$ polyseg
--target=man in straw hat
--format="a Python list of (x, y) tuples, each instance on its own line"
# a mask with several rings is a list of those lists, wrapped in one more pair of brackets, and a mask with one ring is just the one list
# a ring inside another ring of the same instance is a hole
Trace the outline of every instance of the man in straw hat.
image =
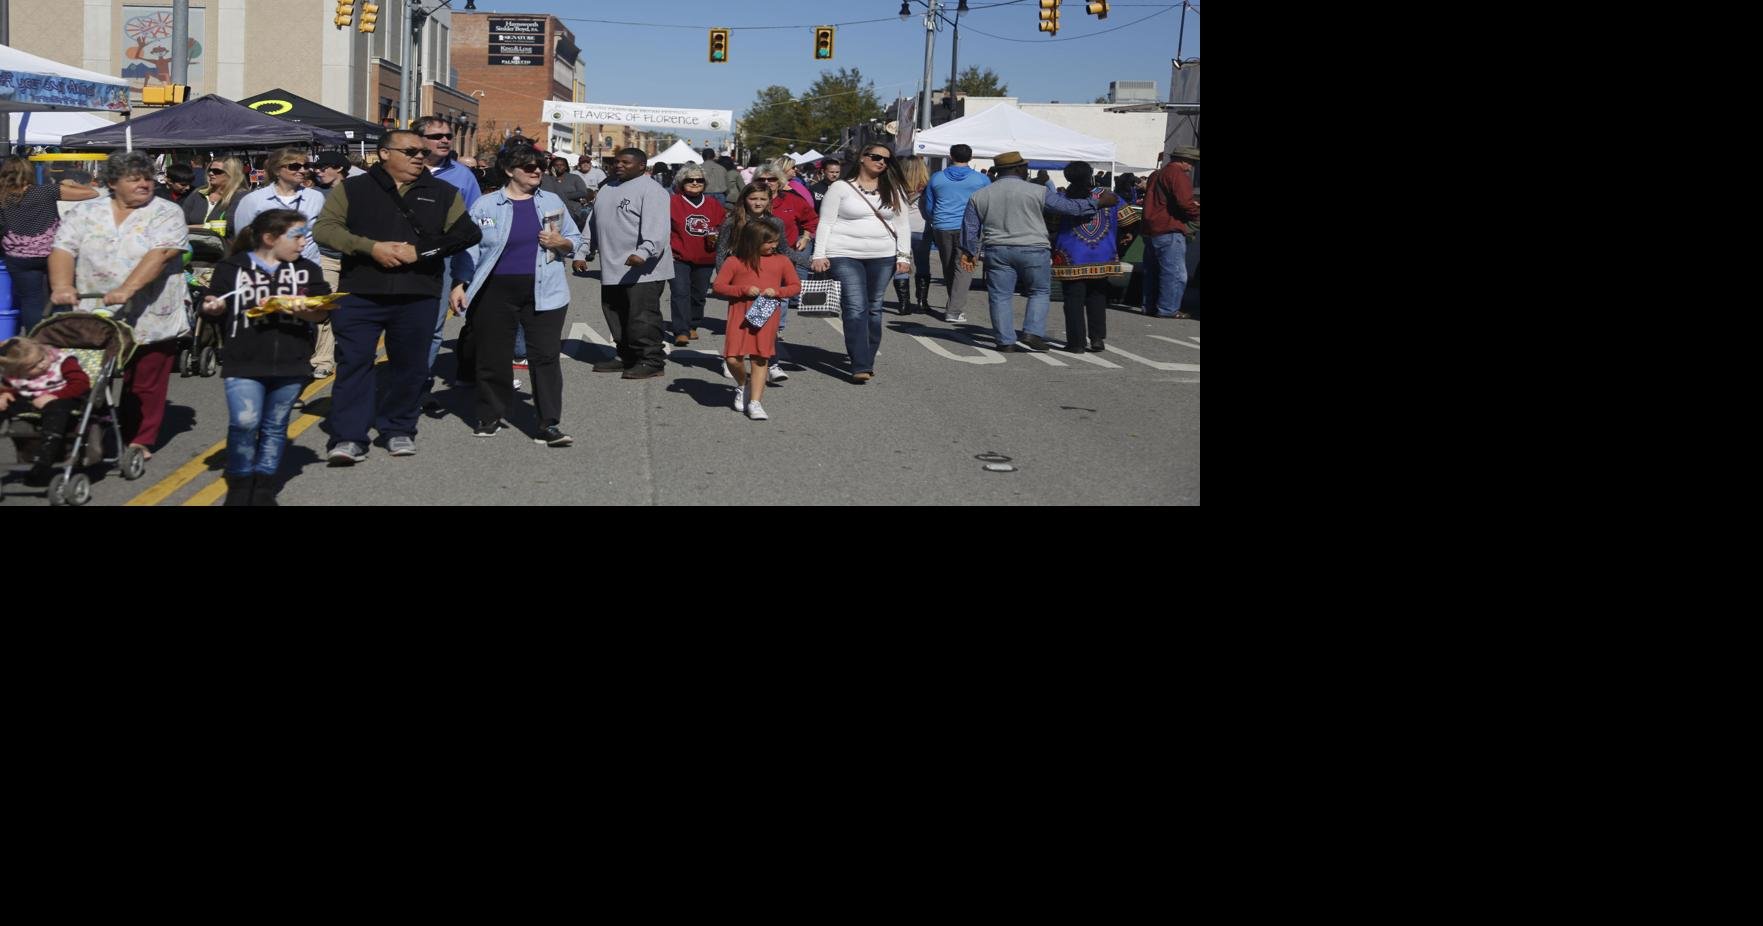
[[(1016, 151), (1001, 153), (994, 162), (999, 181), (974, 193), (965, 210), (960, 248), (971, 258), (983, 254), (990, 312), (997, 346), (1002, 351), (1035, 352), (1049, 349), (1044, 339), (1050, 306), (1051, 274), (1051, 244), (1044, 212), (1085, 219), (1094, 215), (1099, 207), (1113, 207), (1120, 200), (1110, 191), (1096, 200), (1074, 200), (1057, 194), (1050, 188), (1028, 182), (1028, 162)], [(1029, 284), (1028, 303), (1020, 342), (1016, 337), (1013, 300), (1019, 275)]]
[(1192, 181), (1193, 165), (1199, 163), (1200, 153), (1198, 147), (1178, 146), (1171, 151), (1168, 162), (1152, 176), (1145, 203), (1141, 233), (1144, 237), (1147, 267), (1144, 291), (1145, 315), (1164, 318), (1187, 318), (1181, 307), (1188, 279), (1186, 264), (1187, 237), (1191, 223), (1198, 223), (1201, 208), (1194, 198)]

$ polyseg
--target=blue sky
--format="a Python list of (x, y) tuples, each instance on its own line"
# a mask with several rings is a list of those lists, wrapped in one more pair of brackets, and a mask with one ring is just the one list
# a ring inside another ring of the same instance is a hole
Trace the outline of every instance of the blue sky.
[[(904, 24), (897, 18), (901, 0), (831, 0), (793, 4), (738, 0), (663, 0), (617, 3), (606, 0), (477, 0), (478, 12), (549, 13), (565, 21), (584, 49), (590, 103), (730, 109), (738, 119), (762, 87), (779, 83), (800, 96), (824, 68), (859, 67), (884, 101), (916, 94), (922, 77), (924, 52), (923, 3), (913, 0), (914, 16)], [(1186, 19), (1181, 57), (1199, 57), (1200, 13), (1168, 0), (1115, 1), (1105, 22), (1084, 13), (1084, 0), (1064, 0), (1056, 39), (1039, 32), (1036, 0), (968, 0), (971, 11), (960, 16), (960, 67), (990, 67), (1007, 84), (1009, 94), (1028, 102), (1089, 102), (1106, 93), (1110, 80), (1154, 80), (1160, 99), (1167, 99), (1171, 58), (1176, 57), (1178, 29)], [(707, 29), (713, 25), (732, 28), (729, 63), (712, 65), (707, 60)], [(812, 59), (812, 26), (838, 25), (834, 60), (829, 64)], [(946, 23), (938, 34), (932, 79), (940, 86), (948, 81), (952, 32)], [(604, 20), (654, 25), (618, 25)], [(783, 29), (741, 28), (784, 25)], [(952, 17), (955, 0), (945, 5)]]

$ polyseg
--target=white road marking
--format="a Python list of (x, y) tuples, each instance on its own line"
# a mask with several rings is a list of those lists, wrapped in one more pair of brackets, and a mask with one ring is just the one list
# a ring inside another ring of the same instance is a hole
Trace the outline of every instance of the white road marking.
[(1107, 348), (1109, 352), (1146, 365), (1158, 370), (1177, 372), (1186, 372), (1199, 373), (1201, 369), (1199, 364), (1189, 364), (1155, 361), (1147, 359), (1110, 344)]
[(587, 323), (578, 322), (572, 325), (568, 339), (580, 341), (585, 340), (599, 345), (614, 346), (613, 342), (604, 337)]
[(1174, 344), (1198, 350), (1201, 346), (1196, 343), (1192, 343), (1165, 336), (1152, 334), (1148, 336)]
[(1110, 369), (1120, 369), (1119, 365), (1113, 363), (1087, 352), (1080, 354), (1074, 353), (1070, 355), (1072, 359), (1077, 359)]

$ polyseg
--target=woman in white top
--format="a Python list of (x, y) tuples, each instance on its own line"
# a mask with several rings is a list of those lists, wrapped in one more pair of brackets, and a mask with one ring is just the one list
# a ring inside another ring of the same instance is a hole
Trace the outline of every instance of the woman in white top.
[(882, 336), (882, 306), (888, 283), (896, 273), (911, 271), (911, 232), (907, 213), (906, 184), (888, 146), (877, 144), (864, 149), (854, 175), (829, 187), (822, 201), (811, 266), (814, 273), (830, 272), (841, 285), (841, 310), (846, 345), (851, 364), (853, 383), (866, 383), (873, 377), (875, 356)]

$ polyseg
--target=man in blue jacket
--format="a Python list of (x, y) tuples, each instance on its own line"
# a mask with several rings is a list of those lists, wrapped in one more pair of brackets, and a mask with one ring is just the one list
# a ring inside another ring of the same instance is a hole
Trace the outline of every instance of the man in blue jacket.
[(967, 165), (972, 156), (971, 146), (957, 143), (950, 150), (951, 166), (933, 175), (920, 201), (922, 211), (931, 228), (933, 240), (941, 259), (943, 276), (949, 291), (945, 321), (958, 323), (967, 321), (963, 311), (973, 272), (961, 268), (958, 249), (966, 206), (973, 195), (991, 183), (983, 173), (970, 169)]
[[(469, 211), (481, 194), (475, 172), (459, 162), (451, 147), (454, 137), (450, 122), (439, 116), (425, 116), (415, 120), (410, 128), (422, 137), (425, 150), (425, 160), (429, 173), (458, 190), (464, 208)], [(448, 265), (443, 265), (442, 295), (439, 299), (433, 333), (428, 351), (429, 378), (424, 385), (425, 397), (433, 387), (433, 372), (443, 338), (443, 331), (448, 315), (449, 297), (453, 283)], [(424, 410), (432, 413), (439, 410), (440, 404), (431, 398), (424, 402)], [(475, 374), (462, 370), (456, 376), (461, 379)]]

